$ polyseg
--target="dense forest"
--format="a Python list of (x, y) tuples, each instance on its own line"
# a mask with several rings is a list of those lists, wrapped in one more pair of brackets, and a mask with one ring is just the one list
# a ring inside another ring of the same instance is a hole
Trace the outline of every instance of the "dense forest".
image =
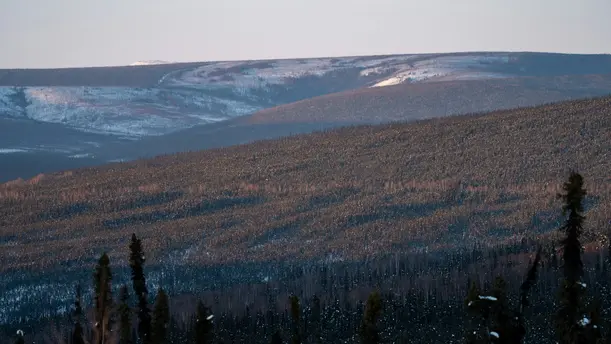
[(145, 344), (178, 343), (496, 343), (611, 343), (610, 285), (611, 243), (604, 247), (582, 244), (585, 219), (583, 205), (587, 196), (581, 175), (572, 173), (563, 188), (562, 198), (565, 221), (558, 230), (563, 239), (559, 243), (545, 244), (524, 240), (520, 243), (492, 248), (475, 247), (467, 251), (449, 251), (444, 255), (422, 252), (399, 256), (390, 254), (377, 259), (358, 263), (332, 262), (325, 264), (293, 265), (274, 277), (244, 286), (211, 285), (198, 295), (183, 295), (174, 292), (170, 284), (151, 291), (145, 275), (145, 249), (142, 240), (133, 234), (129, 246), (130, 284), (117, 285), (109, 257), (104, 253), (99, 259), (89, 280), (75, 287), (74, 302), (67, 316), (31, 321), (10, 321), (1, 328), (1, 343), (121, 343)]

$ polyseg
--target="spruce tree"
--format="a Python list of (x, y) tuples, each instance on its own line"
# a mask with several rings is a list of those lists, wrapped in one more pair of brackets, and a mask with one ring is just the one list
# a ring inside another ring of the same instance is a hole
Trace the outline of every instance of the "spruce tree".
[(488, 334), (484, 332), (486, 327), (483, 323), (482, 318), (483, 315), (478, 303), (481, 292), (479, 287), (475, 281), (471, 282), (467, 296), (465, 300), (465, 306), (467, 310), (467, 320), (465, 338), (465, 342), (468, 344), (477, 344), (486, 342)]
[(104, 253), (99, 260), (93, 275), (94, 281), (94, 290), (95, 296), (94, 300), (95, 306), (95, 312), (94, 316), (95, 320), (95, 324), (94, 328), (95, 332), (95, 343), (100, 344), (107, 343), (110, 332), (112, 312), (112, 295), (111, 284), (112, 276), (110, 268), (110, 263), (108, 255)]
[(500, 276), (495, 279), (492, 289), (487, 295), (481, 295), (480, 290), (474, 282), (471, 286), (466, 301), (469, 323), (465, 341), (469, 344), (478, 343), (519, 344), (523, 343), (526, 332), (524, 321), (524, 310), (529, 305), (528, 294), (537, 279), (537, 269), (541, 259), (541, 248), (539, 248), (534, 261), (529, 268), (525, 279), (520, 288), (520, 304), (517, 310), (512, 308), (507, 292), (506, 283)]
[(509, 307), (506, 291), (506, 283), (501, 277), (497, 277), (493, 283), (493, 287), (490, 293), (486, 295), (481, 295), (478, 288), (473, 284), (467, 298), (467, 309), (472, 322), (466, 337), (467, 344), (494, 343), (517, 343), (509, 339), (514, 337), (513, 333), (514, 329), (513, 315)]
[(148, 306), (148, 293), (143, 268), (145, 262), (145, 258), (141, 242), (141, 240), (137, 238), (135, 234), (133, 234), (129, 248), (130, 248), (130, 256), (129, 261), (131, 269), (133, 286), (134, 292), (137, 298), (138, 306), (138, 335), (142, 344), (151, 344), (151, 319), (150, 310)]
[(272, 344), (283, 344), (283, 341), (279, 330), (276, 330), (272, 336), (271, 343)]
[(321, 308), (320, 299), (315, 294), (312, 300), (311, 322), (311, 326), (312, 342), (315, 344), (322, 344), (321, 327)]
[(610, 229), (607, 233), (607, 253), (605, 261), (607, 267), (611, 267), (611, 231)]
[(498, 276), (495, 280), (493, 284), (492, 296), (497, 299), (493, 303), (491, 309), (492, 317), (490, 331), (487, 336), (494, 342), (503, 343), (517, 343), (511, 340), (515, 337), (515, 324), (513, 315), (510, 309), (509, 302), (507, 295), (507, 285), (505, 281), (502, 277)]
[(212, 322), (213, 316), (208, 308), (200, 301), (198, 301), (196, 312), (195, 325), (195, 344), (208, 344), (212, 343), (212, 336), (213, 326)]
[(380, 342), (380, 337), (377, 322), (381, 314), (382, 306), (381, 298), (379, 292), (375, 291), (370, 294), (367, 301), (364, 314), (359, 331), (360, 334), (361, 344), (376, 344)]
[(15, 344), (25, 344), (24, 335), (23, 331), (18, 329), (16, 337)]
[(76, 291), (75, 308), (73, 312), (74, 325), (71, 338), (72, 336), (71, 343), (74, 344), (84, 344), (83, 329), (81, 323), (81, 319), (83, 315), (82, 307), (81, 302), (81, 289), (80, 285), (76, 285)]
[(557, 256), (556, 252), (556, 248), (552, 245), (550, 249), (550, 256), (551, 254), (550, 260), (550, 264), (553, 270), (557, 270), (559, 265)]
[[(519, 311), (511, 308), (507, 294), (505, 281), (501, 277), (497, 277), (494, 284), (492, 294), (496, 299), (492, 304), (492, 322), (491, 331), (488, 335), (492, 343), (507, 344), (522, 344), (525, 334), (524, 318), (521, 311), (522, 305)], [(528, 291), (530, 284), (534, 282), (532, 272), (530, 268), (527, 280), (528, 288), (521, 291), (523, 298), (527, 297), (524, 290)], [(532, 266), (535, 267), (538, 263), (537, 259)]]
[(557, 196), (564, 201), (563, 216), (568, 216), (564, 225), (559, 229), (566, 235), (561, 243), (563, 247), (562, 266), (564, 275), (564, 279), (561, 286), (559, 307), (556, 317), (556, 333), (560, 344), (583, 344), (588, 343), (588, 328), (592, 327), (590, 319), (586, 317), (584, 304), (585, 292), (585, 285), (581, 280), (584, 274), (581, 256), (582, 250), (580, 239), (583, 229), (584, 215), (582, 202), (587, 193), (583, 186), (583, 179), (581, 175), (572, 171), (568, 180), (563, 186), (564, 193)]
[(152, 324), (152, 344), (165, 344), (167, 341), (167, 337), (168, 327), (170, 319), (169, 302), (168, 297), (164, 290), (160, 288), (157, 293), (155, 305), (153, 313)]
[(520, 288), (520, 307), (515, 318), (518, 321), (515, 325), (514, 333), (516, 337), (515, 343), (522, 343), (526, 334), (525, 316), (524, 313), (526, 309), (530, 304), (528, 300), (528, 295), (531, 289), (537, 281), (538, 267), (541, 261), (542, 247), (539, 247), (535, 257), (535, 259), (528, 271), (525, 279)]
[(120, 344), (132, 344), (132, 330), (131, 315), (132, 317), (131, 309), (129, 305), (129, 293), (127, 285), (123, 285), (120, 290), (119, 295), (119, 301), (118, 311), (120, 330), (119, 339), (120, 337)]
[(301, 344), (301, 333), (300, 329), (301, 325), (299, 300), (297, 296), (293, 295), (290, 298), (290, 307), (292, 323), (292, 341), (291, 339), (292, 344)]
[(586, 339), (588, 343), (599, 344), (605, 343), (605, 340), (602, 335), (602, 329), (597, 325), (602, 323), (601, 318), (601, 306), (599, 298), (595, 298), (593, 302), (589, 305), (589, 309), (588, 313), (590, 322), (586, 328)]

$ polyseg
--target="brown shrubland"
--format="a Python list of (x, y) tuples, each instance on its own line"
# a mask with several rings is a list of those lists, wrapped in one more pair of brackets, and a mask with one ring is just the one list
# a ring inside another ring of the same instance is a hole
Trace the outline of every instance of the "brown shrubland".
[(555, 196), (572, 167), (584, 176), (589, 194), (586, 213), (590, 241), (594, 246), (608, 228), (610, 205), (611, 98), (599, 98), (491, 113), (376, 126), (360, 126), (212, 150), (163, 156), (151, 159), (45, 175), (29, 181), (16, 181), (0, 185), (0, 269), (41, 269), (65, 261), (90, 260), (106, 250), (114, 261), (125, 263), (126, 240), (133, 231), (145, 240), (150, 262), (163, 259), (168, 252), (182, 252), (186, 263), (213, 264), (248, 260), (321, 259), (331, 252), (347, 260), (398, 250), (444, 249), (477, 243), (491, 245), (530, 239), (556, 238), (561, 205)]

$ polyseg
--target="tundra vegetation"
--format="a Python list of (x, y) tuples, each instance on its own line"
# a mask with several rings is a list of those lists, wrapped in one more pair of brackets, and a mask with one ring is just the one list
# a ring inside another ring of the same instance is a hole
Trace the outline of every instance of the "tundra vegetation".
[[(60, 342), (81, 337), (85, 342), (200, 343), (236, 342), (351, 343), (405, 342), (424, 343), (450, 342), (493, 343), (589, 343), (608, 340), (609, 248), (606, 234), (609, 209), (608, 159), (611, 98), (599, 98), (492, 113), (422, 121), (417, 123), (350, 127), (332, 131), (201, 152), (194, 152), (37, 177), (0, 185), (0, 253), (3, 290), (50, 271), (56, 275), (64, 269), (67, 282), (94, 283), (85, 293), (73, 293), (74, 316), (21, 317), (3, 327), (10, 338), (18, 329), (40, 340)], [(187, 296), (177, 287), (189, 279), (203, 282)], [(36, 301), (36, 286), (25, 287), (25, 301)], [(83, 269), (89, 269), (87, 280), (72, 281), (70, 276)], [(236, 275), (249, 276), (250, 280), (226, 281)], [(559, 183), (575, 167), (565, 184)], [(7, 305), (9, 295), (0, 298)]]

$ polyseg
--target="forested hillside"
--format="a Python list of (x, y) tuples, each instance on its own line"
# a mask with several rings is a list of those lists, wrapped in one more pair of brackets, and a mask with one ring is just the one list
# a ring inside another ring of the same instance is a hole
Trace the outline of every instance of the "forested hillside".
[[(78, 318), (87, 339), (119, 333), (119, 305), (135, 327), (155, 314), (167, 320), (167, 337), (180, 344), (194, 339), (197, 333), (226, 342), (264, 342), (297, 336), (307, 343), (320, 333), (324, 343), (369, 341), (429, 343), (462, 342), (467, 330), (478, 335), (472, 340), (497, 340), (493, 333), (509, 338), (536, 338), (538, 343), (553, 343), (556, 334), (570, 339), (576, 336), (607, 336), (608, 283), (609, 141), (611, 98), (598, 98), (491, 113), (377, 126), (361, 126), (213, 150), (164, 156), (153, 159), (39, 176), (29, 180), (18, 180), (0, 185), (0, 319), (8, 339), (19, 329), (38, 342), (52, 335), (66, 338), (75, 331), (76, 318), (66, 315), (74, 309), (75, 285), (81, 284), (83, 316)], [(208, 329), (198, 329), (196, 301), (201, 299), (200, 318), (215, 315)], [(131, 333), (146, 337), (154, 326), (150, 330), (133, 328)], [(570, 170), (578, 170), (586, 181), (573, 174), (563, 187)], [(586, 333), (574, 327), (578, 321), (585, 323)], [(168, 307), (156, 306), (168, 294)], [(136, 241), (144, 253), (133, 253)], [(585, 247), (582, 272), (580, 247)], [(541, 260), (535, 258), (538, 247), (542, 247)], [(320, 316), (317, 310), (315, 295), (320, 301)]]
[(454, 254), (435, 254), (387, 255), (378, 259), (356, 264), (338, 263), (306, 266), (296, 265), (278, 270), (274, 277), (264, 276), (261, 281), (227, 289), (215, 283), (220, 276), (208, 273), (204, 292), (193, 295), (175, 294), (171, 272), (153, 288), (145, 273), (146, 249), (142, 241), (133, 235), (125, 253), (129, 258), (131, 277), (127, 283), (119, 285), (107, 253), (102, 254), (92, 274), (93, 285), (83, 293), (80, 285), (76, 286), (75, 301), (69, 315), (29, 321), (22, 318), (2, 327), (6, 341), (12, 332), (27, 333), (26, 339), (42, 343), (136, 343), (137, 339), (144, 343), (463, 343), (555, 343), (559, 339), (563, 343), (607, 343), (611, 333), (609, 269), (611, 262), (611, 241), (606, 247), (589, 246), (582, 255), (580, 240), (583, 228), (588, 228), (582, 206), (587, 197), (580, 174), (571, 174), (558, 205), (565, 211), (565, 221), (557, 230), (564, 240), (547, 245), (525, 241), (519, 244), (489, 249), (477, 247)]

